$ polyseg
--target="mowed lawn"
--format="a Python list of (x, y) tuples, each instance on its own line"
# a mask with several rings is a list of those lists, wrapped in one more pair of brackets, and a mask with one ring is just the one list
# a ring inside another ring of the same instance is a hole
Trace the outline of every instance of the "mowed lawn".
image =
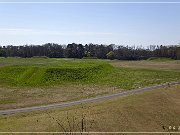
[(82, 117), (83, 119), (84, 131), (99, 132), (124, 132), (133, 132), (137, 131), (146, 132), (158, 132), (169, 131), (166, 129), (170, 126), (174, 126), (177, 128), (173, 131), (176, 131), (180, 123), (180, 97), (180, 85), (171, 86), (159, 89), (130, 96), (112, 99), (89, 104), (70, 107), (59, 109), (54, 109), (43, 111), (39, 111), (28, 113), (17, 114), (9, 116), (0, 116), (0, 132), (6, 131), (10, 132), (21, 131), (32, 131), (30, 132), (39, 131), (46, 131), (50, 132), (63, 131), (81, 131)]
[(31, 106), (65, 102), (88, 98), (97, 96), (110, 94), (132, 89), (149, 86), (172, 81), (180, 81), (180, 62), (178, 61), (119, 61), (115, 60), (111, 61), (109, 60), (87, 59), (76, 59), (34, 58), (0, 58), (0, 110), (13, 108), (17, 108)]

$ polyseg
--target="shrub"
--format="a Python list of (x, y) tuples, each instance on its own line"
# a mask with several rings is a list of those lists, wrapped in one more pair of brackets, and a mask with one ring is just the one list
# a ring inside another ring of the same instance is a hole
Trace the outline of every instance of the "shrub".
[(110, 52), (106, 54), (107, 58), (113, 60), (115, 57), (115, 55), (113, 51), (110, 51)]

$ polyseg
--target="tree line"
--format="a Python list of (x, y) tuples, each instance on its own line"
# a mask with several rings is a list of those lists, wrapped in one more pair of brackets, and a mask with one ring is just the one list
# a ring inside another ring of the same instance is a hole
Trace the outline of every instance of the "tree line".
[(141, 47), (116, 45), (112, 44), (108, 45), (88, 44), (83, 45), (74, 43), (66, 45), (62, 45), (53, 43), (46, 43), (48, 44), (40, 45), (25, 45), (15, 46), (11, 45), (5, 46), (0, 46), (0, 57), (19, 57), (28, 58), (36, 56), (45, 56), (51, 58), (85, 58), (83, 57), (91, 58), (108, 59), (129, 60), (142, 60), (147, 59), (151, 57), (163, 57), (175, 59), (180, 59), (180, 46), (176, 45), (167, 46), (159, 45), (161, 46), (155, 45), (151, 45), (145, 49)]

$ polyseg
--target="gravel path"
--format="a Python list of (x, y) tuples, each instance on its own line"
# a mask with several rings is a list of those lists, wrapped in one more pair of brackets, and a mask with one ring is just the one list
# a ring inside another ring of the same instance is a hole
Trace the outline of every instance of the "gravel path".
[(8, 115), (18, 113), (29, 112), (33, 111), (42, 110), (53, 108), (62, 108), (64, 107), (77, 105), (82, 104), (94, 102), (102, 100), (110, 99), (112, 98), (126, 96), (134, 94), (141, 93), (147, 91), (154, 90), (158, 88), (161, 88), (172, 85), (180, 84), (180, 82), (170, 82), (168, 83), (162, 84), (154, 86), (142, 88), (136, 89), (131, 90), (127, 91), (114, 94), (105, 96), (101, 96), (93, 98), (86, 99), (77, 101), (70, 102), (57, 104), (52, 104), (40, 106), (29, 107), (25, 108), (14, 109), (4, 110), (0, 110), (0, 115)]

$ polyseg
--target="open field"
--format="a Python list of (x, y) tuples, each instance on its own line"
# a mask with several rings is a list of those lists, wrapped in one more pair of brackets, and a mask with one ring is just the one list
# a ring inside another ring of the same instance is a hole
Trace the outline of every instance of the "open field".
[(15, 135), (62, 135), (153, 135), (169, 135), (180, 134), (180, 0), (0, 0), (0, 134)]
[(180, 71), (180, 60), (172, 60), (166, 61), (164, 60), (160, 61), (154, 60), (150, 60), (134, 61), (123, 61), (113, 60), (115, 61), (111, 61), (112, 65), (116, 67), (134, 68), (137, 69), (152, 69), (156, 70), (171, 71)]
[(104, 95), (116, 93), (122, 91), (122, 90), (116, 87), (99, 86), (95, 85), (67, 85), (69, 86), (64, 86), (58, 87), (60, 86), (49, 88), (27, 88), (19, 89), (11, 88), (13, 89), (0, 88), (0, 110), (18, 108), (30, 106), (41, 105), (43, 105), (55, 103), (61, 103), (65, 102), (76, 101), (82, 99)]
[(126, 90), (158, 84), (173, 81), (179, 81), (180, 79), (179, 61), (132, 61), (116, 61), (85, 59), (56, 59), (34, 58), (0, 58), (0, 110), (13, 108), (17, 108), (37, 105), (41, 105), (53, 103), (58, 103), (77, 100), (86, 98), (115, 93)]
[(17, 113), (30, 112), (40, 110), (45, 110), (55, 108), (61, 108), (73, 106), (77, 105), (81, 105), (89, 103), (111, 99), (118, 97), (121, 97), (136, 94), (145, 92), (150, 91), (157, 89), (168, 87), (175, 85), (180, 84), (180, 82), (169, 82), (171, 83), (167, 83), (153, 86), (130, 90), (128, 91), (120, 92), (113, 94), (91, 98), (79, 100), (68, 102), (62, 103), (50, 104), (46, 105), (36, 106), (21, 108), (14, 109), (0, 110), (0, 115), (8, 115)]
[[(176, 86), (167, 87), (165, 88), (130, 96), (112, 99), (110, 100), (93, 103), (81, 106), (68, 107), (63, 109), (53, 109), (44, 111), (40, 111), (28, 113), (19, 114), (8, 116), (4, 116), (0, 117), (0, 131), (52, 131), (64, 131), (58, 123), (60, 123), (66, 131), (80, 131), (79, 127), (82, 119), (82, 115), (84, 116), (85, 122), (86, 131), (130, 131), (140, 131), (153, 132), (167, 131), (166, 127), (171, 126), (179, 126), (180, 118), (179, 116), (180, 112), (180, 92), (179, 94), (180, 85), (174, 85)], [(164, 125), (165, 131), (163, 128)]]

